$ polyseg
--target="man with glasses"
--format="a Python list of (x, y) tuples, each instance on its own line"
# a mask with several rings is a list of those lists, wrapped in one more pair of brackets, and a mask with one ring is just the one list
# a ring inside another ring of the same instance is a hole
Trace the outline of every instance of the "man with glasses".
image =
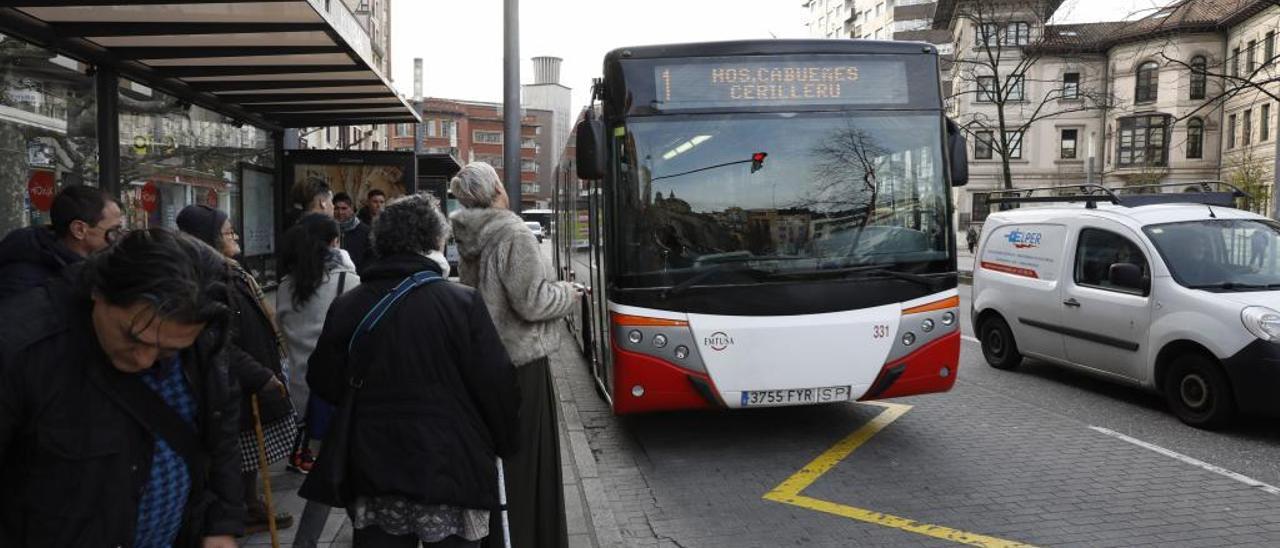
[(231, 314), (226, 303), (227, 262), (214, 249), (185, 234), (159, 228), (135, 232), (83, 263), (75, 286), (61, 278), (0, 303), (0, 318), (21, 320), (0, 322), (0, 486), (0, 547), (104, 546), (234, 548), (245, 519), (237, 441), (240, 410), (239, 387), (228, 371), (225, 334)]
[(68, 265), (79, 262), (91, 254), (105, 248), (122, 235), (124, 220), (119, 204), (107, 194), (93, 187), (81, 186), (69, 186), (60, 191), (54, 199), (50, 213), (52, 222), (50, 226), (32, 226), (11, 231), (0, 243), (0, 301), (45, 283), (51, 278), (62, 274)]

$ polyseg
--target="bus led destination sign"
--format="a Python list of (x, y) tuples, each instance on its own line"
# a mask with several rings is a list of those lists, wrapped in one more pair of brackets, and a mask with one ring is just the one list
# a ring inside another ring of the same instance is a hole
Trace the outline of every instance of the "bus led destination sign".
[(907, 102), (906, 66), (901, 60), (839, 57), (831, 59), (795, 61), (787, 60), (748, 62), (719, 62), (709, 59), (678, 65), (660, 65), (655, 67), (656, 107), (661, 110), (762, 106), (857, 104), (901, 104)]

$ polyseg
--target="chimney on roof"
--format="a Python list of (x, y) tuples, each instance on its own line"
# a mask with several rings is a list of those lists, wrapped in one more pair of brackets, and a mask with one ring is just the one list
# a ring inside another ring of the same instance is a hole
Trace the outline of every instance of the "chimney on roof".
[(420, 58), (414, 58), (414, 93), (413, 100), (420, 103), (423, 99), (423, 59), (419, 57)]
[(560, 77), (560, 66), (563, 60), (557, 57), (541, 56), (532, 58), (535, 71), (535, 85), (550, 84), (558, 84)]

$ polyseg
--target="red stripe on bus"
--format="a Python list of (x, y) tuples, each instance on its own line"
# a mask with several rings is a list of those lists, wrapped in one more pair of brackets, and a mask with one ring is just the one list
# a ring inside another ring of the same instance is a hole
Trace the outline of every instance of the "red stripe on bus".
[[(615, 346), (614, 354), (613, 411), (617, 415), (656, 411), (698, 409), (710, 409), (712, 405), (698, 393), (689, 377), (701, 378), (715, 392), (714, 385), (707, 375), (690, 371), (651, 356), (620, 350)], [(644, 395), (637, 397), (632, 393), (635, 386), (644, 387)]]
[(986, 261), (982, 261), (981, 266), (983, 269), (1036, 279), (1039, 279), (1035, 270)]
[[(961, 339), (961, 331), (957, 331), (925, 345), (900, 360), (885, 365), (872, 386), (876, 386), (882, 377), (888, 374), (889, 370), (899, 365), (906, 365), (905, 369), (889, 387), (874, 398), (878, 400), (930, 393), (948, 392), (952, 387), (957, 377)], [(946, 375), (941, 374), (943, 367), (947, 369)]]

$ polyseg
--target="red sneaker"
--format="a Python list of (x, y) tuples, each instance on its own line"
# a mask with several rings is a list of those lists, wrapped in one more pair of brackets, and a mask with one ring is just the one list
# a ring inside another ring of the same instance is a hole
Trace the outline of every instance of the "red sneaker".
[(290, 471), (303, 474), (309, 473), (314, 465), (314, 457), (309, 448), (304, 447), (292, 455), (286, 468)]

